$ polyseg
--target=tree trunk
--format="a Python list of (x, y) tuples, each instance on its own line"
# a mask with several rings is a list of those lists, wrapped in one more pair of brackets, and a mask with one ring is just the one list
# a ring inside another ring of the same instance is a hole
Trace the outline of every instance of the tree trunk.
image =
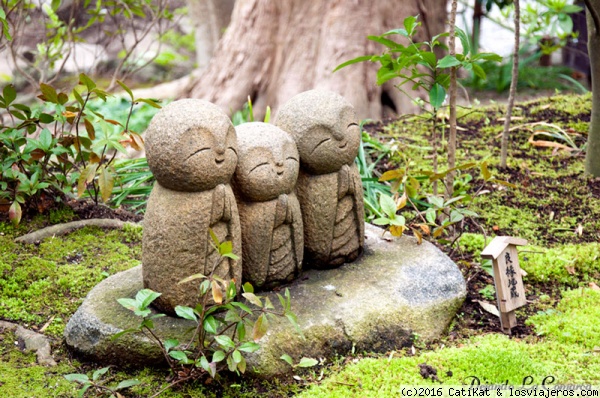
[(401, 2), (385, 0), (339, 0), (335, 1), (317, 0), (312, 1), (298, 0), (275, 1), (267, 0), (237, 0), (230, 25), (217, 47), (206, 72), (184, 91), (181, 96), (206, 99), (231, 112), (241, 108), (249, 95), (252, 99), (255, 109), (260, 113), (269, 105), (275, 110), (297, 93), (314, 88), (330, 89), (346, 97), (355, 107), (359, 117), (382, 118), (385, 106), (397, 112), (406, 112), (413, 109), (412, 102), (391, 85), (376, 86), (376, 64), (360, 63), (333, 73), (333, 69), (343, 62), (361, 55), (380, 53), (383, 47), (366, 39), (367, 35), (379, 35), (391, 29), (402, 27), (404, 17), (418, 14), (423, 25), (420, 30), (423, 39), (429, 40), (431, 36), (443, 32), (447, 14), (445, 1), (433, 0), (405, 0)]
[(588, 51), (590, 60), (590, 64), (592, 87), (592, 112), (589, 130), (585, 166), (586, 172), (596, 177), (600, 177), (600, 0), (586, 0), (587, 12), (588, 42)]
[(218, 42), (221, 37), (224, 30), (229, 24), (235, 0), (187, 0), (190, 19), (195, 30), (196, 56), (197, 68), (201, 70), (207, 67), (213, 55)]

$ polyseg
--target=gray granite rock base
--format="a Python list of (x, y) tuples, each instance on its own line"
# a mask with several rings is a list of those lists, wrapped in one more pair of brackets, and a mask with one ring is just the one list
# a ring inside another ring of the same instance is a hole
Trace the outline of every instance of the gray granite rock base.
[[(292, 310), (296, 313), (304, 338), (284, 319), (270, 323), (268, 333), (260, 341), (262, 348), (256, 353), (247, 358), (249, 371), (262, 377), (270, 377), (287, 372), (291, 368), (279, 358), (285, 352), (297, 360), (303, 357), (325, 358), (348, 353), (353, 349), (357, 352), (385, 352), (410, 344), (413, 335), (425, 341), (439, 337), (448, 326), (466, 296), (465, 282), (457, 266), (443, 253), (433, 245), (425, 241), (420, 245), (411, 237), (393, 238), (387, 233), (382, 239), (382, 230), (366, 224), (365, 254), (354, 263), (330, 270), (307, 270), (289, 288), (292, 299)], [(110, 337), (122, 330), (139, 326), (139, 318), (116, 302), (117, 298), (132, 297), (142, 288), (142, 270), (139, 266), (109, 277), (92, 289), (81, 306), (69, 321), (65, 330), (66, 343), (73, 349), (88, 358), (107, 363), (141, 366), (163, 363), (159, 348), (141, 334), (128, 334), (114, 340)], [(172, 316), (155, 319), (156, 333), (162, 338), (178, 338), (181, 342), (189, 338), (195, 324)], [(269, 297), (274, 304), (279, 302), (274, 291), (260, 295)]]

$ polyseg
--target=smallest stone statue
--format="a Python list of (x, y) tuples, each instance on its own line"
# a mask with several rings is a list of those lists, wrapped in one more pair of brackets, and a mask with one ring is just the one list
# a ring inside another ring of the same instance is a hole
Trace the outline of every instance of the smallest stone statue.
[(300, 274), (303, 257), (303, 238), (302, 217), (299, 203), (295, 195), (294, 190), (299, 170), (299, 157), (295, 142), (287, 133), (273, 125), (256, 122), (243, 124), (236, 127), (239, 149), (239, 160), (232, 182), (238, 203), (242, 234), (243, 279), (258, 288), (267, 289), (292, 280)]

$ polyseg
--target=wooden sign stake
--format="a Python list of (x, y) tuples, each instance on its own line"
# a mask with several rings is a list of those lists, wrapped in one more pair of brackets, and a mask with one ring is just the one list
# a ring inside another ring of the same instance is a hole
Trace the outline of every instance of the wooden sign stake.
[(516, 246), (528, 245), (525, 239), (510, 237), (495, 237), (485, 249), (481, 253), (482, 258), (492, 260), (495, 286), (502, 331), (507, 334), (511, 334), (511, 329), (517, 325), (515, 310), (527, 304), (522, 278), (522, 271), (519, 265), (519, 261)]

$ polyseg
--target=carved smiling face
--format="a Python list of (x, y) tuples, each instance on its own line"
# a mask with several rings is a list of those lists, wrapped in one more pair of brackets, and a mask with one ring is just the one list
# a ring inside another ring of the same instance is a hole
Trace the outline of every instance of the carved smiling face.
[(343, 165), (351, 163), (357, 155), (360, 142), (360, 131), (353, 107), (342, 97), (332, 92), (317, 90), (312, 90), (300, 94), (292, 98), (278, 113), (277, 125), (292, 135), (296, 141), (301, 160), (301, 168), (312, 174), (324, 174), (338, 171)]
[(239, 146), (239, 162), (233, 180), (237, 192), (241, 193), (246, 200), (253, 201), (265, 201), (274, 199), (283, 194), (288, 194), (294, 189), (299, 169), (299, 157), (295, 142), (287, 133), (272, 125), (257, 122), (243, 124), (236, 127)]
[(146, 133), (146, 153), (149, 165), (157, 180), (164, 187), (179, 191), (201, 191), (211, 189), (220, 184), (229, 182), (235, 170), (237, 162), (237, 141), (234, 127), (228, 117), (216, 106), (206, 101), (198, 100), (180, 100), (172, 103), (163, 108), (153, 119)]

